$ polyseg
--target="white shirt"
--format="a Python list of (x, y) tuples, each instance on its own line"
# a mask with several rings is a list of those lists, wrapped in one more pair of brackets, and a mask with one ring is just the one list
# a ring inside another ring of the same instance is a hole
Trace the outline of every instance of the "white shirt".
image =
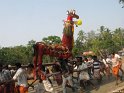
[(92, 67), (93, 63), (92, 61), (87, 61), (89, 62), (86, 62), (87, 67)]
[(117, 59), (121, 58), (117, 53), (116, 55), (115, 53), (114, 58), (112, 58), (112, 66), (114, 67), (118, 65), (118, 63)]
[(17, 79), (19, 87), (20, 86), (28, 87), (26, 86), (28, 86), (27, 75), (25, 70), (21, 68), (19, 68), (15, 74), (13, 78), (15, 81)]
[(11, 73), (8, 69), (3, 69), (4, 77), (5, 75), (5, 80), (10, 80), (12, 78)]
[(88, 66), (84, 63), (83, 62), (81, 66), (80, 64), (77, 70), (83, 70), (84, 70), (80, 72), (79, 77), (80, 80), (89, 80), (90, 78), (88, 73), (87, 70), (85, 70), (84, 69), (88, 68), (86, 67)]
[(81, 70), (88, 68), (86, 67), (88, 66), (84, 63), (81, 63), (83, 64), (79, 65), (80, 66), (76, 69)]
[(4, 74), (1, 70), (0, 73), (0, 83), (2, 83), (6, 81), (5, 78)]
[(42, 81), (44, 86), (45, 90), (49, 92), (53, 92), (53, 88), (49, 81), (48, 80), (44, 80)]
[(121, 58), (120, 55), (116, 54), (115, 55), (116, 58)]
[(111, 60), (108, 58), (104, 59), (103, 58), (103, 62), (107, 68), (109, 66), (108, 63), (111, 63)]

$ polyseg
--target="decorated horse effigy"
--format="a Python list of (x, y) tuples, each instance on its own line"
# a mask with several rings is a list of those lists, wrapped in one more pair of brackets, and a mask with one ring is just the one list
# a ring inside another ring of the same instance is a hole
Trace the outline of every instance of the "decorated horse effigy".
[[(67, 18), (68, 19), (64, 20), (64, 24), (63, 35), (61, 44), (49, 45), (48, 45), (43, 42), (38, 42), (33, 46), (34, 50), (34, 55), (33, 59), (34, 65), (34, 78), (36, 79), (38, 74), (36, 73), (42, 74), (38, 72), (42, 71), (41, 70), (41, 67), (42, 63), (43, 55), (48, 55), (53, 57), (62, 58), (68, 59), (68, 58), (72, 56), (72, 50), (74, 43), (74, 36), (73, 38), (74, 32), (74, 25), (76, 25), (77, 26), (82, 24), (82, 21), (81, 20), (73, 21), (74, 18), (79, 19), (79, 16), (77, 15), (75, 10), (69, 10), (71, 11), (67, 11)], [(35, 69), (38, 68), (37, 70)]]

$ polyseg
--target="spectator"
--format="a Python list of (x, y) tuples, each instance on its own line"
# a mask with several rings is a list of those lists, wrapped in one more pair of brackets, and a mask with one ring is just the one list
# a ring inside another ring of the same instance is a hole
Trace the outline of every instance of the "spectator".
[(105, 65), (105, 70), (107, 78), (110, 79), (110, 73), (111, 65), (110, 67), (111, 61), (108, 57), (107, 59), (107, 55), (104, 55), (103, 59), (102, 60), (102, 61)]
[[(79, 72), (79, 76), (81, 91), (83, 86), (84, 90), (86, 88), (85, 83), (89, 84), (90, 86), (91, 84), (93, 88), (96, 88), (94, 84), (90, 81), (90, 77), (88, 73), (88, 68), (86, 64), (86, 62), (82, 61), (82, 57), (81, 57), (78, 59), (79, 65), (77, 69)], [(87, 61), (88, 61), (88, 60), (87, 59)]]
[(49, 76), (51, 76), (51, 74), (47, 75), (45, 70), (45, 66), (42, 65), (41, 68), (41, 73), (40, 71), (41, 78), (39, 79), (42, 79), (38, 82), (42, 82), (40, 81), (42, 80), (43, 85), (46, 91), (53, 93), (54, 93), (54, 90), (51, 84), (48, 79)]
[(88, 68), (88, 73), (90, 77), (91, 80), (92, 78), (92, 71), (93, 61), (91, 57), (87, 57), (89, 58), (85, 58), (86, 64)]
[(4, 89), (4, 93), (13, 93), (14, 92), (14, 88), (15, 82), (9, 82), (12, 78), (11, 73), (8, 67), (8, 65), (5, 65), (3, 70), (2, 70), (4, 74), (6, 82), (5, 88)]
[(114, 75), (116, 79), (116, 85), (118, 85), (118, 84), (119, 77), (122, 82), (122, 76), (119, 75), (119, 70), (121, 67), (121, 63), (122, 65), (120, 58), (121, 58), (118, 54), (114, 53), (112, 53), (112, 70)]
[(8, 67), (8, 65), (5, 65), (3, 70), (2, 70), (5, 76), (6, 81), (7, 80), (10, 80), (12, 78), (11, 73)]
[(67, 86), (72, 89), (73, 93), (75, 90), (75, 89), (73, 85), (72, 79), (72, 75), (70, 67), (68, 64), (68, 59), (59, 59), (60, 65), (61, 63), (62, 74), (62, 78), (63, 80), (62, 85), (63, 89), (63, 93), (67, 93), (66, 90), (66, 88)]
[(97, 83), (101, 83), (102, 77), (100, 73), (100, 62), (97, 58), (97, 56), (93, 56), (93, 72), (94, 78), (99, 82)]
[(28, 93), (28, 87), (27, 74), (26, 72), (22, 67), (20, 63), (16, 63), (15, 66), (16, 64), (17, 71), (14, 76), (13, 79), (13, 80), (17, 80), (17, 84), (16, 88), (17, 90), (15, 91), (18, 91), (20, 93)]
[(4, 65), (0, 64), (0, 93), (4, 93), (4, 89), (5, 85), (4, 87), (5, 80), (5, 77), (3, 71), (2, 73), (3, 66)]

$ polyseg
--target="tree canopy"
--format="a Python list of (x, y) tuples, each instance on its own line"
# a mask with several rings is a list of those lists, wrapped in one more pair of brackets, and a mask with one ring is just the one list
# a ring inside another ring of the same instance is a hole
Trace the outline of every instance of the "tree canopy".
[(119, 0), (119, 3), (122, 4), (122, 8), (124, 8), (124, 0)]
[[(124, 47), (124, 29), (122, 28), (118, 28), (114, 30), (113, 31), (108, 28), (107, 28), (103, 26), (102, 26), (97, 30), (99, 31), (93, 31), (86, 33), (83, 31), (82, 30), (80, 31), (79, 32), (77, 39), (75, 42), (75, 46), (73, 51), (77, 53), (91, 50), (92, 52), (93, 50), (95, 54), (98, 55), (100, 51), (104, 51), (108, 53), (106, 54), (109, 54), (113, 52), (116, 52), (120, 50)], [(82, 33), (84, 34), (79, 34)], [(83, 38), (80, 38), (81, 37)]]
[[(110, 30), (110, 29), (103, 26), (101, 26), (97, 31), (93, 31), (87, 32), (87, 33), (82, 30), (79, 31), (76, 40), (74, 42), (74, 46), (73, 51), (72, 51), (74, 56), (77, 56), (81, 54), (86, 51), (93, 51), (96, 55), (100, 55), (100, 51), (102, 51), (104, 53), (109, 54), (113, 52), (113, 51), (116, 52), (120, 50), (124, 47), (124, 29), (122, 28), (118, 28), (114, 30)], [(33, 40), (30, 40), (27, 45), (23, 45), (11, 47), (1, 47), (0, 50), (0, 63), (7, 64), (15, 64), (16, 62), (20, 62), (24, 64), (31, 63), (33, 58), (32, 53), (33, 55), (33, 50), (32, 46), (37, 42)], [(44, 42), (49, 45), (50, 44), (60, 44), (61, 42), (61, 40), (59, 36), (47, 36), (49, 37), (45, 37), (40, 41)], [(46, 56), (44, 56), (43, 62), (48, 63), (48, 62), (52, 62), (55, 58)]]

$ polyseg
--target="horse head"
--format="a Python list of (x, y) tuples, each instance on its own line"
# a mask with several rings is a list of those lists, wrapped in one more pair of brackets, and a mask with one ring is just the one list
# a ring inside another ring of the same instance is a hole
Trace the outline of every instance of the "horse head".
[(67, 35), (70, 35), (68, 34), (73, 35), (74, 27), (74, 25), (76, 21), (73, 21), (73, 18), (79, 19), (79, 16), (77, 15), (75, 10), (71, 10), (69, 11), (68, 9), (67, 14), (67, 18), (64, 22), (64, 29)]
[[(74, 18), (79, 19), (79, 16), (77, 15), (75, 10), (69, 10), (71, 11), (67, 10), (67, 14), (69, 18), (70, 17), (73, 19)], [(68, 20), (68, 19), (67, 18), (67, 20)], [(72, 20), (72, 21), (73, 21), (74, 20)]]

